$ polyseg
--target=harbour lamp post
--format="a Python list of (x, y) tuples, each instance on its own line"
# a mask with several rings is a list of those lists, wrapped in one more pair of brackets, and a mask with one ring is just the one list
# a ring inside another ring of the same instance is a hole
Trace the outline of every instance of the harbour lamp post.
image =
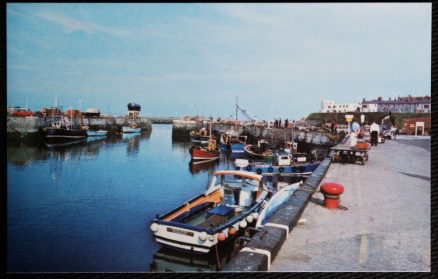
[(346, 114), (345, 117), (348, 124), (348, 131), (349, 133), (351, 129), (350, 124), (351, 123), (354, 116), (355, 115)]

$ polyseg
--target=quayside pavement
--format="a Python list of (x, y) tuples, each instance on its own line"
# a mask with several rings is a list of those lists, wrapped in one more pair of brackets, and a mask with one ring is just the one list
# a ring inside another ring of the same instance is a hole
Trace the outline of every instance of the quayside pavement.
[(332, 163), (321, 183), (336, 182), (344, 185), (344, 191), (339, 202), (349, 210), (323, 208), (323, 194), (314, 193), (301, 216), (300, 222), (292, 231), (272, 263), (269, 272), (329, 271), (414, 271), (431, 272), (431, 205), (430, 138), (426, 139), (399, 136), (396, 140), (389, 140), (369, 150), (369, 160), (365, 161), (365, 165), (353, 164)]

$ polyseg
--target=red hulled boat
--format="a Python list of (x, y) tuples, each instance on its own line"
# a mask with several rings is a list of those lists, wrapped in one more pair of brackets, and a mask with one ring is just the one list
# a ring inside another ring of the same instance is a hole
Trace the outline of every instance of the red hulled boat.
[(193, 161), (201, 161), (199, 160), (206, 161), (210, 161), (215, 160), (220, 158), (220, 153), (218, 149), (217, 150), (216, 140), (211, 138), (210, 138), (208, 142), (208, 146), (206, 147), (196, 146), (192, 146), (190, 150), (190, 152)]

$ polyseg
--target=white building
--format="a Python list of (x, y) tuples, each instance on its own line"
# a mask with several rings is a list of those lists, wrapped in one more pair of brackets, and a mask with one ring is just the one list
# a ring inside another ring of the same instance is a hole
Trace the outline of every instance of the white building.
[(407, 97), (399, 97), (391, 99), (385, 100), (381, 97), (376, 100), (366, 101), (365, 98), (362, 101), (362, 112), (387, 112), (389, 111), (403, 113), (403, 112), (420, 113), (431, 113), (431, 96), (422, 96), (414, 97), (410, 95)]
[(348, 112), (352, 112), (356, 111), (361, 108), (359, 104), (337, 104), (333, 101), (329, 100), (323, 100), (321, 104), (320, 111), (322, 113), (334, 112), (337, 113)]

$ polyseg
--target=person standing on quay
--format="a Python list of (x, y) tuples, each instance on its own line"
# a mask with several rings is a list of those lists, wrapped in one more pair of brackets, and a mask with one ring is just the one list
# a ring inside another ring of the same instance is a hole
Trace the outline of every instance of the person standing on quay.
[(374, 120), (373, 122), (372, 120), (372, 125), (371, 123), (369, 130), (370, 128), (371, 140), (371, 146), (377, 146), (378, 140), (379, 127)]

